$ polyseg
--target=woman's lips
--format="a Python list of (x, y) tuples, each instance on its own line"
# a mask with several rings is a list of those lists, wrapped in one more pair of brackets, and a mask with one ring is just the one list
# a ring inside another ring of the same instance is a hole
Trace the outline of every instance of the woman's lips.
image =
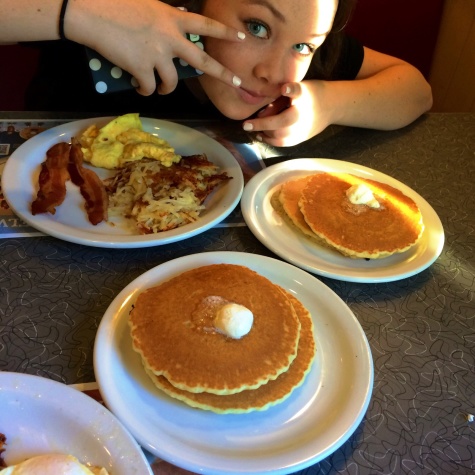
[(241, 88), (237, 89), (239, 95), (242, 101), (250, 105), (256, 105), (261, 104), (264, 102), (268, 102), (268, 97), (245, 89), (244, 88)]

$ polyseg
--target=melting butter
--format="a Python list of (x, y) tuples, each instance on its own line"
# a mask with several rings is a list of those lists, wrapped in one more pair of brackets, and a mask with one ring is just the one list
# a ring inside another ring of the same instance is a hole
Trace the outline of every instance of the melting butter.
[(253, 315), (251, 311), (244, 306), (234, 303), (229, 303), (222, 306), (217, 310), (214, 322), (214, 326), (218, 332), (235, 339), (239, 339), (249, 333), (253, 324)]
[(380, 208), (380, 204), (373, 194), (371, 190), (366, 185), (362, 184), (357, 184), (359, 185), (354, 185), (347, 189), (346, 194), (347, 197), (352, 204), (366, 205), (372, 208)]

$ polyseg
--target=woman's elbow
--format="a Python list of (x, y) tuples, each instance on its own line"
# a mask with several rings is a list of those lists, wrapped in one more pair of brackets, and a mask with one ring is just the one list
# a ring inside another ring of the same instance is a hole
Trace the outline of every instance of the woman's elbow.
[(433, 103), (433, 98), (432, 89), (430, 85), (427, 81), (424, 81), (425, 83), (423, 88), (422, 89), (420, 100), (420, 106), (421, 114), (427, 112), (432, 109)]
[(413, 90), (409, 97), (409, 102), (407, 102), (406, 116), (404, 120), (404, 114), (400, 116), (401, 122), (400, 126), (408, 125), (425, 113), (431, 110), (433, 102), (432, 88), (422, 75), (421, 75), (418, 81), (417, 88), (413, 88)]

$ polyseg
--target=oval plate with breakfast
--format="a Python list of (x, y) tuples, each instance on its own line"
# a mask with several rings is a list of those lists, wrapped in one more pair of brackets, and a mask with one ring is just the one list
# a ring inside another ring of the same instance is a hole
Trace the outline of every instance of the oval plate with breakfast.
[[(152, 470), (142, 450), (133, 437), (109, 410), (90, 396), (71, 386), (39, 376), (12, 372), (2, 371), (0, 375), (0, 402), (2, 409), (0, 433), (4, 435), (6, 442), (1, 455), (7, 467), (11, 467), (39, 456), (68, 455), (74, 457), (82, 464), (88, 467), (102, 467), (108, 474), (119, 475), (152, 475)], [(14, 473), (33, 473), (19, 468)], [(53, 470), (49, 473), (65, 473)], [(46, 473), (39, 470), (34, 473)]]
[[(219, 251), (190, 255), (171, 260), (142, 274), (119, 293), (106, 311), (99, 327), (94, 346), (94, 371), (104, 402), (130, 431), (143, 447), (160, 458), (192, 472), (218, 475), (227, 474), (284, 474), (304, 469), (330, 455), (348, 440), (363, 419), (371, 399), (374, 373), (371, 351), (363, 329), (350, 309), (333, 291), (314, 276), (292, 265), (270, 257), (231, 251)], [(215, 313), (208, 305), (224, 297), (247, 308), (255, 315), (250, 332), (235, 340), (213, 330), (208, 311)], [(251, 374), (274, 371), (295, 327), (277, 320), (278, 314), (290, 318), (288, 311), (272, 312), (288, 306), (288, 299), (297, 312), (300, 325), (296, 358), (276, 379), (243, 388)], [(158, 296), (164, 297), (163, 306), (170, 318), (155, 320), (159, 305), (151, 312), (144, 310), (142, 303)], [(157, 355), (166, 355), (165, 365), (172, 364), (157, 385), (156, 369), (149, 359), (150, 350)], [(145, 319), (155, 319), (148, 336), (143, 340), (139, 334)], [(290, 389), (288, 384), (304, 367), (309, 369), (302, 382)], [(190, 388), (197, 378), (206, 383)], [(311, 333), (305, 321), (308, 317), (313, 327)], [(227, 381), (225, 391), (222, 387), (224, 374)], [(273, 353), (273, 341), (279, 349)], [(192, 286), (193, 292), (182, 291)], [(284, 292), (276, 298), (279, 288)], [(313, 362), (308, 360), (310, 350)]]
[[(42, 132), (21, 145), (7, 161), (2, 176), (2, 188), (6, 199), (15, 214), (32, 227), (46, 234), (71, 242), (98, 247), (133, 248), (161, 245), (182, 240), (203, 232), (224, 220), (236, 207), (241, 197), (244, 184), (242, 170), (234, 156), (223, 146), (203, 133), (177, 123), (149, 118), (139, 118), (136, 113), (122, 116), (85, 119), (67, 123)], [(167, 194), (156, 195), (155, 191), (162, 182), (167, 186), (177, 181), (178, 174), (180, 188)], [(144, 189), (138, 188), (146, 173), (149, 178)], [(94, 161), (95, 153), (103, 160)], [(130, 200), (124, 204), (124, 195)], [(124, 119), (131, 128), (125, 127)], [(100, 212), (97, 219), (97, 207)]]
[[(412, 189), (395, 179), (378, 171), (359, 165), (339, 160), (317, 159), (294, 159), (271, 166), (260, 172), (249, 181), (244, 190), (241, 202), (242, 215), (253, 234), (268, 248), (282, 258), (312, 273), (344, 281), (370, 283), (388, 282), (410, 277), (426, 269), (440, 256), (444, 243), (444, 232), (440, 219), (428, 202)], [(366, 203), (358, 201), (368, 193), (370, 202)], [(384, 247), (387, 236), (391, 237), (388, 247)], [(375, 202), (376, 208), (370, 207), (371, 199)]]

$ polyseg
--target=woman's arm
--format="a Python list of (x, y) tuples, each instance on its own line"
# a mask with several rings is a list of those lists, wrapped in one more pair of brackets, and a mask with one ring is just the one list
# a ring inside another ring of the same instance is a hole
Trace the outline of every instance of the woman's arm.
[[(64, 32), (68, 39), (92, 48), (118, 66), (135, 76), (141, 86), (137, 91), (144, 95), (149, 95), (156, 90), (154, 71), (156, 69), (162, 81), (158, 88), (160, 93), (170, 93), (177, 85), (177, 75), (172, 59), (178, 57), (186, 61), (195, 68), (235, 86), (239, 85), (240, 81), (235, 74), (210, 57), (201, 49), (187, 40), (186, 33), (210, 36), (230, 41), (243, 41), (244, 34), (211, 19), (192, 13), (186, 12), (156, 0), (69, 0), (64, 21)], [(62, 0), (1, 0), (0, 5), (0, 42), (13, 42), (59, 39), (59, 18)]]
[(258, 134), (262, 140), (275, 146), (289, 146), (297, 144), (322, 132), (328, 125), (333, 124), (388, 130), (400, 128), (410, 123), (432, 107), (432, 95), (430, 86), (420, 72), (413, 66), (399, 59), (365, 48), (365, 54), (362, 66), (355, 80), (343, 81), (328, 81), (312, 80), (283, 85), (282, 94), (290, 100), (290, 107), (280, 112), (273, 107), (266, 109), (259, 114), (259, 118), (247, 121), (252, 122), (254, 131), (262, 131)]
[(321, 93), (316, 87), (316, 93), (321, 94), (322, 100), (321, 108), (332, 110), (329, 119), (330, 123), (386, 130), (396, 129), (409, 124), (432, 107), (432, 95), (431, 88), (423, 76), (415, 67), (401, 60), (364, 47), (364, 60), (361, 68), (355, 80), (346, 82), (323, 83)]
[(1, 0), (0, 5), (0, 43), (14, 43), (22, 41), (38, 41), (59, 39), (59, 34), (58, 25), (61, 6), (61, 0), (51, 0), (47, 1), (37, 0)]

